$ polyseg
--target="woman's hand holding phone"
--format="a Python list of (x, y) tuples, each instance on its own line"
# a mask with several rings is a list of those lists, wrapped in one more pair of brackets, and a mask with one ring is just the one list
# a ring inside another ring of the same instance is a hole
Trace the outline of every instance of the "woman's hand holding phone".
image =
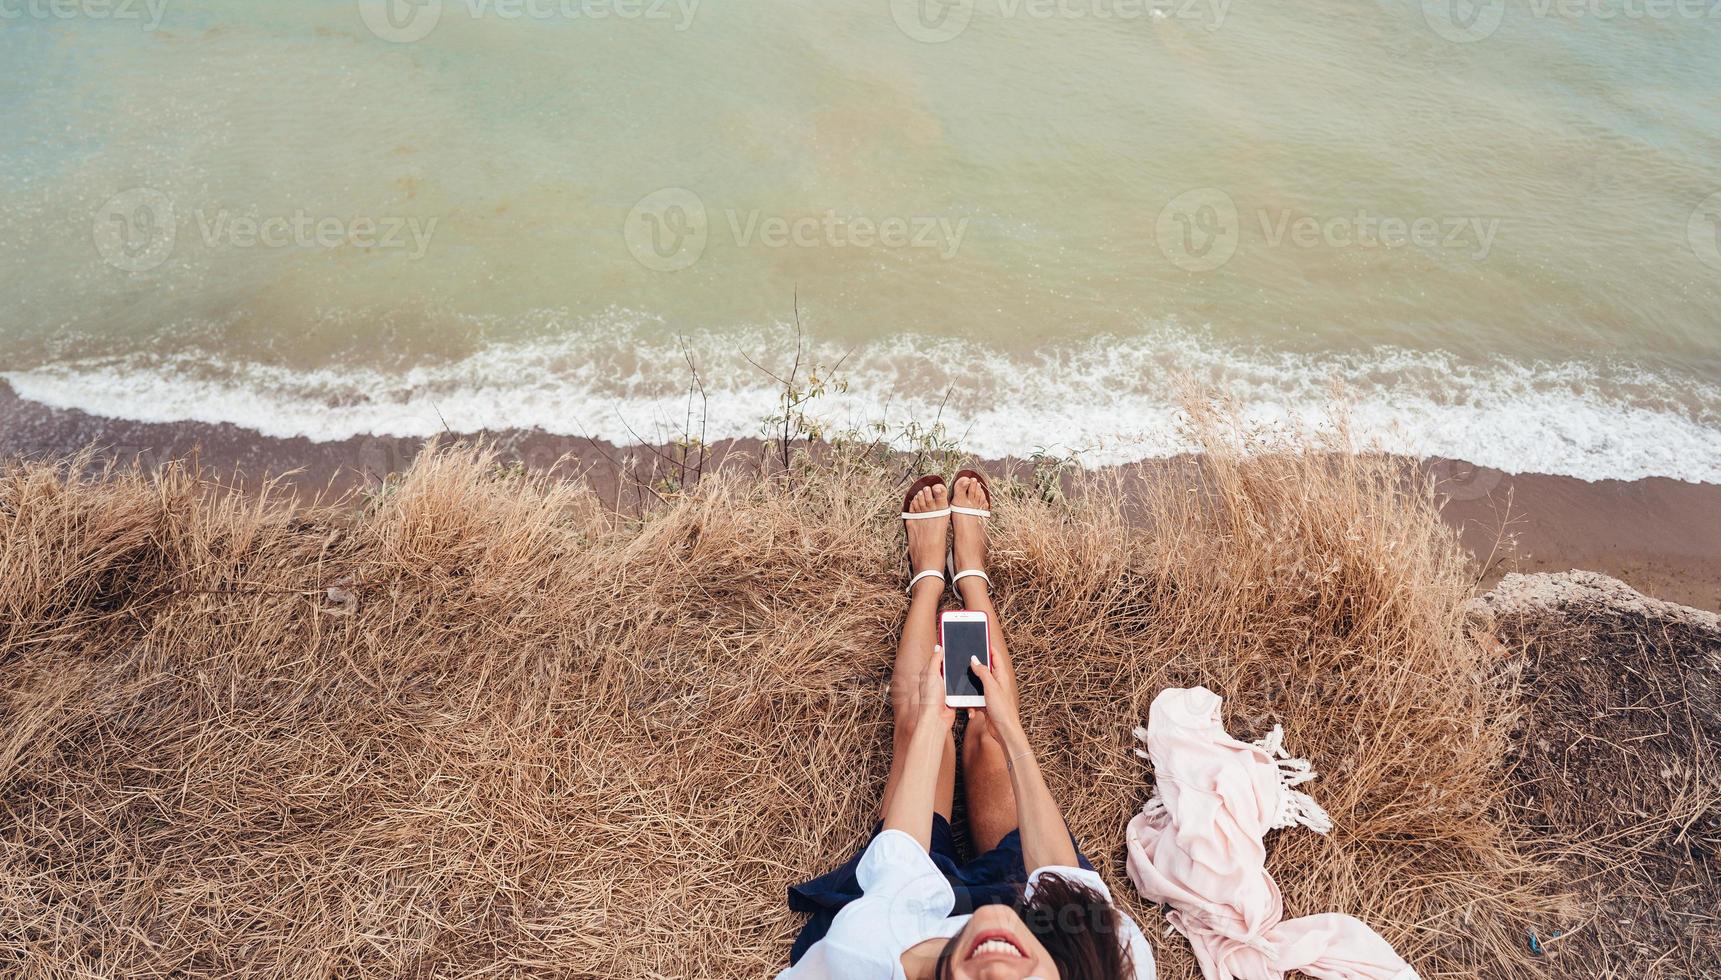
[(936, 645), (919, 682), (913, 709), (916, 726), (938, 727), (947, 730), (954, 726), (957, 711), (945, 703), (945, 692), (943, 648)]
[(986, 702), (984, 708), (973, 708), (968, 710), (981, 713), (1001, 738), (1005, 740), (1004, 744), (1009, 748), (1011, 737), (1022, 737), (1023, 731), (1019, 714), (1019, 698), (1014, 679), (1001, 676), (977, 658), (971, 658), (970, 668), (980, 679)]

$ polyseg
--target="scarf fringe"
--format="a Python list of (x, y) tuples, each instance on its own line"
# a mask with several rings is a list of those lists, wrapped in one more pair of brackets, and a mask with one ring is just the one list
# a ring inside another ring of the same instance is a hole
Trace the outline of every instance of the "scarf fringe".
[[(1307, 759), (1291, 757), (1283, 746), (1284, 733), (1281, 725), (1275, 724), (1270, 732), (1252, 744), (1274, 762), (1279, 775), (1280, 789), (1277, 811), (1271, 826), (1275, 829), (1302, 826), (1318, 834), (1328, 834), (1334, 827), (1330, 816), (1309, 794), (1293, 788), (1318, 778), (1318, 774)], [(1151, 821), (1167, 816), (1157, 786), (1140, 812)], [(1134, 736), (1145, 744), (1149, 734), (1144, 726), (1133, 728)], [(1151, 759), (1148, 752), (1139, 747), (1134, 749), (1135, 754), (1144, 759)]]
[(1280, 778), (1280, 791), (1277, 814), (1272, 824), (1275, 830), (1299, 825), (1323, 835), (1331, 831), (1333, 825), (1329, 815), (1309, 794), (1292, 788), (1316, 779), (1318, 774), (1307, 759), (1291, 757), (1283, 747), (1283, 727), (1275, 724), (1270, 732), (1253, 744), (1275, 762)]

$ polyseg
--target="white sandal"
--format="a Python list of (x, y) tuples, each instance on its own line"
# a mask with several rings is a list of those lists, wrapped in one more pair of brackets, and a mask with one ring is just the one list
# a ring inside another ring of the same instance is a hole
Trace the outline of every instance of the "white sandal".
[[(989, 591), (994, 587), (992, 581), (984, 570), (976, 569), (956, 570), (954, 566), (954, 553), (952, 548), (947, 553), (946, 569), (949, 574), (949, 583), (953, 590), (962, 578), (977, 577), (985, 581)], [(948, 507), (950, 513), (986, 519), (991, 517), (991, 509), (985, 509), (956, 506)], [(955, 479), (959, 480), (965, 476), (973, 478), (980, 483), (988, 501), (991, 499), (990, 487), (984, 476), (976, 471), (964, 469), (956, 474)]]
[(945, 570), (941, 569), (927, 569), (917, 573), (911, 578), (906, 591), (908, 595), (912, 596), (913, 590), (916, 584), (921, 580), (930, 576), (936, 576), (940, 578), (941, 584), (945, 576)]
[[(906, 508), (919, 491), (927, 487), (945, 484), (943, 478), (929, 475), (921, 477), (909, 489), (904, 498), (903, 509), (899, 516), (904, 521), (946, 518), (952, 513), (952, 508), (948, 507), (930, 511), (910, 513)], [(906, 590), (911, 597), (915, 585), (923, 579), (932, 576), (945, 577), (946, 569), (926, 569), (913, 573)]]
[(994, 585), (985, 571), (978, 569), (966, 569), (968, 570), (957, 571), (950, 575), (950, 584), (953, 590), (961, 579), (969, 577), (977, 577), (985, 581), (989, 592)]

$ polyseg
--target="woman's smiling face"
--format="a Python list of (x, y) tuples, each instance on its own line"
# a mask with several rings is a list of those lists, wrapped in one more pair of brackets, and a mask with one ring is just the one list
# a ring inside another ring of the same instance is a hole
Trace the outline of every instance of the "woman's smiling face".
[(1060, 980), (1059, 973), (1048, 952), (1011, 908), (1003, 905), (985, 905), (975, 912), (965, 927), (953, 941), (953, 951), (948, 962), (951, 977), (962, 980)]

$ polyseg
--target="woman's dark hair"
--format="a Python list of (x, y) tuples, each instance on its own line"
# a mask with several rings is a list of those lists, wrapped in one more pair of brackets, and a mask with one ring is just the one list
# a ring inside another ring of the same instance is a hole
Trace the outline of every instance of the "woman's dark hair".
[[(1018, 899), (1014, 909), (1028, 929), (1047, 950), (1063, 980), (1121, 980), (1133, 976), (1133, 968), (1121, 930), (1121, 916), (1096, 890), (1048, 871), (1037, 878), (1032, 896)], [(959, 934), (947, 944), (937, 960), (935, 978), (948, 980)]]

